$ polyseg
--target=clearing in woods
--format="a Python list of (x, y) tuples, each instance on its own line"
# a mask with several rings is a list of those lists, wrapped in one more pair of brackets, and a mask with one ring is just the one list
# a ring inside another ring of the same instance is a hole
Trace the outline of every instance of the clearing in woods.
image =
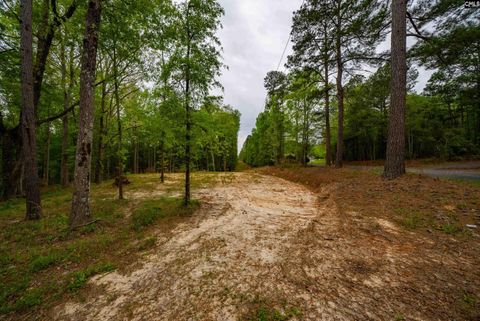
[(478, 250), (480, 244), (478, 234), (462, 227), (478, 215), (479, 188), (410, 175), (395, 182), (385, 182), (371, 173), (351, 170), (306, 169), (296, 170), (267, 169), (259, 172), (246, 172), (222, 175), (213, 188), (196, 189), (194, 197), (201, 201), (201, 207), (190, 219), (181, 223), (169, 233), (158, 232), (156, 243), (140, 261), (126, 268), (93, 277), (79, 299), (71, 299), (51, 309), (49, 316), (56, 320), (427, 320), (476, 319), (479, 315), (478, 305), (480, 277)]

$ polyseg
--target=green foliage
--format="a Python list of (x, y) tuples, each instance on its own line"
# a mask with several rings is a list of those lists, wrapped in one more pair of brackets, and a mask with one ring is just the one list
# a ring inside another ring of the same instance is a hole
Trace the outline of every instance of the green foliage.
[(82, 288), (88, 280), (91, 277), (97, 274), (108, 272), (115, 270), (115, 266), (111, 263), (100, 263), (88, 267), (85, 269), (75, 272), (71, 276), (71, 280), (67, 286), (67, 290), (71, 292), (75, 292)]
[(30, 266), (30, 270), (33, 272), (38, 272), (45, 269), (61, 260), (61, 256), (60, 258), (57, 253), (53, 252), (52, 252), (47, 255), (43, 255), (36, 258), (31, 262)]
[(301, 315), (300, 311), (294, 307), (286, 307), (285, 309), (281, 310), (274, 309), (261, 306), (256, 312), (254, 317), (248, 320), (255, 321), (285, 321), (290, 320)]

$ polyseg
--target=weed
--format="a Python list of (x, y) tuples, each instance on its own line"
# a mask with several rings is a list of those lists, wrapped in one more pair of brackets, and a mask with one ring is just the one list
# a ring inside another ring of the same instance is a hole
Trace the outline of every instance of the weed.
[(294, 307), (285, 307), (282, 311), (275, 309), (262, 306), (257, 311), (253, 320), (258, 321), (286, 321), (300, 315), (300, 311)]
[(441, 226), (441, 230), (445, 233), (450, 234), (456, 234), (462, 231), (463, 230), (462, 227), (457, 224), (452, 224), (448, 223), (450, 224), (445, 224)]
[(74, 292), (82, 288), (89, 278), (97, 274), (113, 271), (115, 268), (112, 263), (103, 263), (99, 264), (93, 265), (87, 268), (73, 273), (70, 282), (67, 286), (67, 288), (70, 292)]
[(38, 272), (45, 269), (61, 260), (61, 257), (56, 253), (50, 253), (44, 256), (39, 256), (32, 261), (30, 265), (30, 270), (33, 272)]
[(396, 314), (394, 318), (395, 321), (402, 321), (406, 320), (404, 316), (402, 315), (404, 314)]
[(409, 229), (416, 229), (421, 227), (424, 225), (424, 221), (423, 217), (421, 213), (417, 211), (409, 211), (405, 209), (401, 208), (402, 209), (398, 209), (395, 211), (403, 216), (401, 219), (401, 224), (405, 227)]
[(138, 245), (138, 250), (140, 251), (144, 251), (153, 248), (156, 244), (157, 238), (155, 237), (150, 237), (141, 241), (139, 247)]

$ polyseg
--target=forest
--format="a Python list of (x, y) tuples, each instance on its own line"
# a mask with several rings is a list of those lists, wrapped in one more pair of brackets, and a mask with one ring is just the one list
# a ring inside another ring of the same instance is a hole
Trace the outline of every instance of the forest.
[[(389, 31), (385, 26), (389, 16), (388, 6), (375, 1), (368, 1), (337, 7), (327, 5), (328, 1), (307, 1), (303, 7), (295, 12), (291, 36), (294, 47), (293, 54), (288, 57), (288, 72), (270, 71), (265, 78), (265, 87), (268, 93), (264, 112), (258, 116), (255, 128), (244, 144), (240, 157), (249, 165), (258, 166), (279, 164), (286, 159), (307, 164), (310, 159), (325, 159), (327, 165), (337, 162), (385, 159), (388, 133), (391, 84), (391, 65), (388, 51), (377, 50)], [(478, 52), (478, 11), (464, 9), (462, 1), (417, 1), (409, 11), (407, 37), (412, 38), (407, 57), (408, 66), (405, 129), (406, 159), (435, 158), (451, 160), (480, 154), (480, 64)], [(419, 93), (414, 90), (420, 68), (433, 71), (423, 91)], [(341, 83), (336, 82), (338, 73), (345, 74)], [(344, 21), (332, 21), (326, 18), (332, 16)], [(372, 21), (370, 25), (361, 22)]]
[(480, 320), (480, 7), (479, 1), (440, 0), (0, 0), (0, 320), (25, 321), (64, 320), (78, 321), (157, 320), (281, 321), (316, 320)]
[[(115, 1), (102, 4), (98, 1), (85, 4), (79, 1), (61, 2), (46, 0), (29, 9), (32, 26), (36, 31), (36, 51), (30, 66), (25, 67), (20, 61), (28, 47), (19, 48), (18, 9), (20, 3), (2, 2), (1, 98), (0, 129), (2, 136), (2, 175), (0, 191), (3, 200), (31, 193), (37, 193), (40, 185), (59, 184), (66, 187), (81, 170), (84, 179), (90, 175), (95, 184), (116, 176), (121, 199), (124, 173), (171, 172), (187, 168), (207, 170), (231, 170), (235, 168), (237, 156), (237, 135), (240, 124), (240, 113), (232, 107), (224, 105), (221, 97), (211, 95), (212, 88), (220, 85), (215, 79), (222, 67), (219, 44), (215, 35), (223, 9), (214, 1), (200, 1), (194, 4), (176, 4), (165, 1)], [(19, 92), (22, 68), (33, 69), (33, 105), (26, 120), (23, 92)], [(26, 146), (21, 139), (25, 125), (30, 128), (32, 137), (36, 137), (36, 145)], [(75, 160), (84, 157), (89, 159), (83, 168), (75, 168)], [(82, 22), (91, 13), (96, 20)], [(77, 187), (87, 192), (87, 183)]]

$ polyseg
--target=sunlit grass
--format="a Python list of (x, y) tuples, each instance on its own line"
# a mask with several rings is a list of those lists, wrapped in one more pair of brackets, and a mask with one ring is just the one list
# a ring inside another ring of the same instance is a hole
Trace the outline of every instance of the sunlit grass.
[[(161, 231), (167, 231), (175, 226), (178, 222), (194, 213), (199, 206), (198, 201), (193, 200), (189, 207), (183, 207), (180, 193), (173, 198), (171, 194), (184, 190), (183, 174), (166, 174), (167, 184), (161, 184), (159, 174), (129, 175), (130, 184), (125, 186), (126, 200), (118, 200), (117, 187), (110, 181), (92, 185), (92, 213), (97, 222), (71, 232), (68, 227), (68, 215), (71, 206), (72, 188), (64, 189), (54, 186), (44, 190), (42, 194), (43, 218), (38, 221), (24, 221), (25, 199), (14, 199), (0, 203), (0, 313), (15, 313), (19, 315), (28, 309), (46, 308), (60, 298), (73, 295), (81, 289), (93, 275), (110, 271), (134, 261), (139, 252), (152, 248), (155, 244), (157, 227), (161, 227)], [(192, 189), (207, 187), (220, 181), (219, 173), (193, 173), (192, 178)], [(141, 199), (135, 199), (134, 192), (145, 192)]]

